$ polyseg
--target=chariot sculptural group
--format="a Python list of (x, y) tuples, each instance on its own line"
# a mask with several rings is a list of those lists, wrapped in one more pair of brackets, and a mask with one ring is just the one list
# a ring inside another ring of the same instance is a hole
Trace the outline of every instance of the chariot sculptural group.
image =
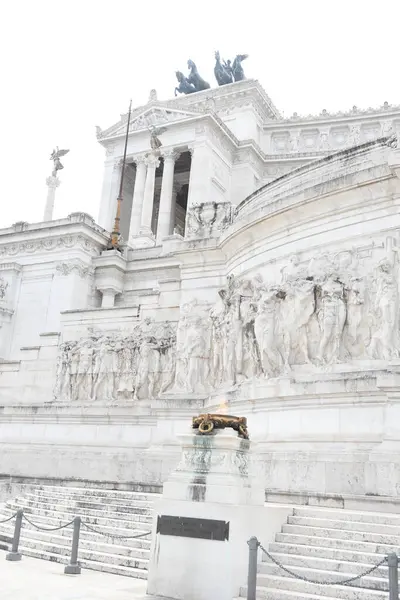
[[(221, 59), (219, 51), (215, 51), (215, 57), (216, 61), (214, 69), (214, 74), (219, 86), (229, 84), (237, 81), (241, 81), (245, 79), (242, 63), (248, 56), (247, 54), (237, 54), (233, 61)], [(187, 65), (189, 72), (187, 77), (180, 71), (176, 71), (176, 75), (179, 85), (175, 89), (175, 97), (178, 93), (189, 94), (210, 88), (210, 84), (200, 76), (196, 65), (193, 60), (188, 60)]]

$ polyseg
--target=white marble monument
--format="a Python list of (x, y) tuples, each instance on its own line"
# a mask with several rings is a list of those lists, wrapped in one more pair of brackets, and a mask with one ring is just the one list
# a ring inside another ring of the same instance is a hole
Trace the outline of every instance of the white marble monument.
[[(400, 178), (400, 107), (386, 104), (378, 108), (283, 119), (257, 80), (245, 80), (161, 102), (153, 91), (147, 104), (132, 111), (121, 215), (122, 252), (106, 250), (115, 215), (127, 118), (96, 134), (105, 151), (103, 187), (97, 221), (83, 213), (35, 224), (18, 223), (0, 231), (0, 433), (1, 473), (28, 477), (162, 484), (180, 459), (178, 435), (187, 432), (193, 413), (221, 410), (247, 417), (252, 442), (262, 468), (262, 483), (269, 499), (343, 496), (361, 499), (381, 496), (397, 499), (400, 493), (400, 347), (399, 318)], [(155, 149), (150, 132), (159, 131), (161, 146)]]

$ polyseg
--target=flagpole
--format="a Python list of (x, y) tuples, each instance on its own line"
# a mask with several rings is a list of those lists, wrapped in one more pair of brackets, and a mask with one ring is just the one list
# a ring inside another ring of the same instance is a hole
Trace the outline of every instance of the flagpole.
[(125, 143), (124, 152), (121, 170), (121, 174), (119, 192), (117, 199), (117, 205), (114, 226), (109, 244), (109, 249), (115, 249), (120, 251), (120, 246), (119, 241), (121, 233), (120, 230), (121, 206), (123, 199), (123, 186), (126, 162), (127, 147), (128, 141), (131, 113), (132, 101), (131, 99), (129, 107), (127, 126), (125, 139)]

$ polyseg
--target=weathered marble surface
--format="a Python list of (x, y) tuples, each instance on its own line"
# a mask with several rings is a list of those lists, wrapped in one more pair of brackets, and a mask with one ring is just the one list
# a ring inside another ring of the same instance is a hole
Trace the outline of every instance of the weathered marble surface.
[[(260, 456), (264, 486), (273, 492), (400, 496), (399, 350), (400, 151), (392, 135), (321, 158), (285, 163), (286, 175), (269, 182), (250, 159), (255, 147), (228, 135), (227, 126), (196, 110), (193, 99), (184, 101), (185, 123), (169, 108), (164, 139), (166, 151), (183, 145), (191, 168), (184, 235), (172, 234), (149, 248), (123, 247), (123, 254), (104, 251), (108, 234), (88, 216), (80, 213), (46, 224), (18, 223), (0, 233), (0, 345), (1, 453), (5, 472), (33, 476), (97, 477), (102, 480), (162, 482), (178, 459), (177, 435), (186, 432), (194, 413), (210, 409), (248, 416), (250, 434)], [(105, 208), (118, 179), (107, 163), (119, 159), (119, 151), (117, 126), (102, 139), (109, 152), (105, 169), (110, 177), (102, 201)], [(130, 157), (144, 154), (149, 135), (137, 125), (130, 138)], [(255, 111), (261, 98), (258, 88), (245, 89), (249, 106), (243, 113)], [(144, 111), (158, 119), (163, 116), (154, 105)], [(245, 118), (238, 106), (237, 126)], [(264, 97), (263, 111), (273, 111)]]

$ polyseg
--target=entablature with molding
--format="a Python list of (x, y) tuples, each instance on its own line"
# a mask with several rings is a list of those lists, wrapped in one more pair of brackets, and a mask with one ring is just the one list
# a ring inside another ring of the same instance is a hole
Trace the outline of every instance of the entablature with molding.
[(60, 252), (75, 249), (82, 250), (92, 256), (97, 256), (108, 243), (108, 234), (95, 223), (94, 219), (85, 213), (73, 213), (66, 218), (44, 223), (24, 223), (24, 227), (21, 228), (19, 223), (9, 228), (0, 230), (0, 260), (12, 257), (53, 252)]

